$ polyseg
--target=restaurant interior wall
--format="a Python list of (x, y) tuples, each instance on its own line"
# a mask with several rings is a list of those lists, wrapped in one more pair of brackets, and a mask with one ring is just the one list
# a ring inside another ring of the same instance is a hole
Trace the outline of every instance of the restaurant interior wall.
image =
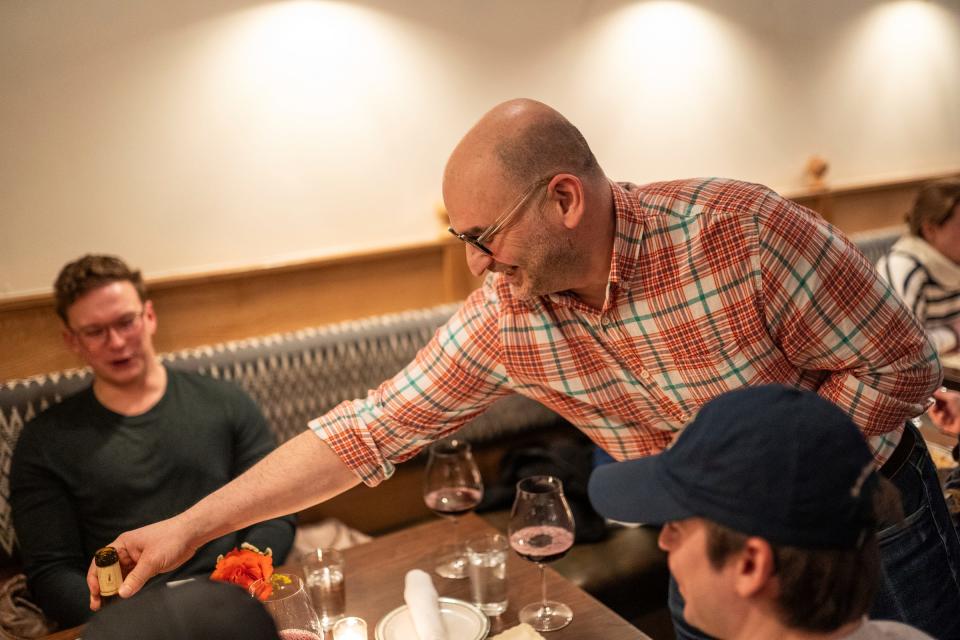
[[(442, 237), (440, 178), (449, 149), (484, 110), (503, 99), (525, 95), (553, 104), (581, 127), (610, 176), (640, 182), (694, 175), (730, 176), (765, 183), (829, 213), (840, 227), (854, 230), (896, 223), (911, 190), (924, 178), (960, 172), (960, 1), (788, 0), (632, 1), (620, 0), (411, 0), (403, 1), (115, 0), (0, 2), (0, 337), (0, 379), (64, 366), (49, 308), (50, 283), (63, 262), (90, 251), (118, 253), (143, 269), (150, 282), (172, 299), (161, 310), (161, 348), (167, 349), (455, 299), (476, 283), (463, 273), (461, 250)], [(830, 163), (825, 188), (811, 188), (803, 167), (814, 153)]]

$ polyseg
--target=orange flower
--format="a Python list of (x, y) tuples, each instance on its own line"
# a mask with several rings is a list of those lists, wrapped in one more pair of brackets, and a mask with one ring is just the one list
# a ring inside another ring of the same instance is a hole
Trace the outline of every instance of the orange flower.
[(254, 546), (244, 543), (241, 549), (234, 548), (224, 556), (219, 557), (210, 579), (236, 584), (246, 589), (254, 582), (261, 579), (265, 580), (255, 595), (262, 600), (269, 596), (272, 591), (272, 587), (267, 579), (272, 575), (274, 570), (273, 566), (272, 555), (268, 549), (266, 554), (261, 553)]

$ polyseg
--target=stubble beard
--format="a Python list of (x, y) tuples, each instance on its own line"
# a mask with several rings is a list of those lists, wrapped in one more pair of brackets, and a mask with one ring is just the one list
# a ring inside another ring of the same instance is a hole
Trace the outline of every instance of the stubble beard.
[(521, 268), (522, 282), (518, 285), (512, 287), (516, 298), (525, 301), (538, 297), (571, 289), (575, 286), (575, 277), (581, 271), (580, 267), (581, 261), (572, 242), (568, 239), (556, 238), (542, 231), (531, 238), (529, 255), (525, 266)]

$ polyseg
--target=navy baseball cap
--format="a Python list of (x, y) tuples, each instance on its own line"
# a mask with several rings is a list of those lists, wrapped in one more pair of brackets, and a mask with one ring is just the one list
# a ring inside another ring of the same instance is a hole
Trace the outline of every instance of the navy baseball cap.
[(128, 599), (118, 601), (95, 614), (83, 632), (83, 640), (164, 640), (174, 638), (180, 640), (280, 640), (274, 621), (261, 603), (236, 585), (199, 578), (173, 587), (157, 584)]
[(773, 543), (803, 548), (854, 548), (875, 526), (871, 496), (876, 483), (876, 466), (860, 431), (845, 412), (817, 394), (780, 385), (748, 387), (725, 393), (706, 403), (669, 449), (655, 456), (601, 466), (594, 471), (589, 482), (589, 496), (598, 513), (616, 521), (656, 524), (700, 516), (744, 534), (762, 537)]

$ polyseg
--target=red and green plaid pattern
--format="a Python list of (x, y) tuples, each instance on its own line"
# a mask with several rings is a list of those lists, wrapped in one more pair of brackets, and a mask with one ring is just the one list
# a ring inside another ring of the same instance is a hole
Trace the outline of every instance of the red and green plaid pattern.
[(565, 417), (618, 460), (654, 454), (667, 446), (702, 404), (721, 393), (742, 386), (777, 382), (814, 390), (847, 410), (864, 432), (880, 464), (898, 443), (905, 419), (918, 415), (941, 377), (938, 358), (913, 317), (850, 242), (817, 215), (759, 185), (712, 179), (665, 182), (640, 187), (612, 185), (616, 212), (616, 233), (606, 305), (599, 313), (568, 294), (556, 294), (525, 302), (516, 299), (498, 275), (492, 274), (405, 369), (360, 400), (343, 403), (310, 425), (368, 484), (375, 484), (392, 474), (393, 464), (409, 459), (430, 442), (455, 431), (503, 395), (516, 392), (535, 399)]

